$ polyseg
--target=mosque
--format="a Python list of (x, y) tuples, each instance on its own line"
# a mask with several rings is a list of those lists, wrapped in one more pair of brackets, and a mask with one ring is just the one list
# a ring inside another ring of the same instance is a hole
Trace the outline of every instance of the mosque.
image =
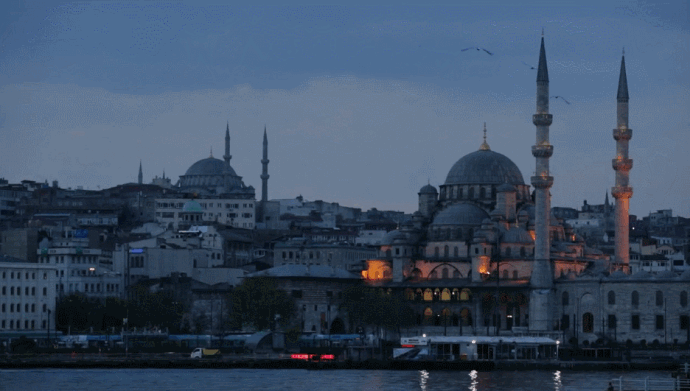
[(628, 127), (628, 92), (624, 55), (621, 64), (618, 93), (617, 126), (613, 131), (617, 152), (612, 163), (617, 179), (611, 193), (616, 200), (615, 212), (616, 246), (613, 258), (585, 245), (585, 241), (551, 212), (550, 189), (554, 181), (549, 171), (549, 160), (555, 150), (549, 142), (549, 130), (553, 117), (549, 112), (549, 82), (544, 40), (542, 36), (537, 77), (537, 112), (533, 117), (537, 138), (531, 152), (536, 161), (536, 175), (530, 178), (532, 191), (517, 166), (506, 156), (492, 150), (486, 140), (486, 123), (484, 127), (484, 141), (477, 150), (459, 159), (451, 168), (444, 183), (437, 189), (430, 184), (421, 188), (418, 194), (419, 205), (410, 222), (387, 234), (381, 244), (376, 260), (370, 260), (364, 274), (371, 284), (386, 290), (400, 292), (415, 311), (417, 320), (415, 332), (486, 335), (548, 335), (567, 343), (687, 343), (690, 337), (689, 314), (687, 294), (690, 279), (690, 269), (682, 274), (652, 275), (645, 272), (629, 275), (628, 232), (628, 202), (633, 193), (628, 180), (633, 161), (628, 156), (628, 145), (633, 133)]

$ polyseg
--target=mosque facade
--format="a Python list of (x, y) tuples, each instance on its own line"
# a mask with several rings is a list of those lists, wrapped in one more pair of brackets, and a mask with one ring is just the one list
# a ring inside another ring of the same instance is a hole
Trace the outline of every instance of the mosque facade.
[(444, 183), (437, 189), (429, 184), (421, 188), (418, 194), (419, 205), (411, 221), (385, 235), (375, 260), (369, 260), (365, 275), (369, 283), (382, 289), (401, 293), (418, 316), (414, 333), (494, 335), (548, 335), (565, 342), (586, 344), (613, 341), (632, 344), (688, 343), (690, 336), (688, 298), (690, 270), (680, 275), (671, 272), (654, 275), (644, 272), (630, 275), (627, 235), (627, 209), (632, 190), (627, 181), (632, 162), (628, 156), (628, 142), (632, 134), (627, 127), (627, 82), (623, 57), (618, 95), (618, 127), (613, 131), (617, 146), (613, 167), (616, 172), (616, 185), (612, 191), (616, 200), (616, 255), (613, 259), (598, 250), (587, 247), (583, 238), (551, 212), (550, 188), (556, 179), (549, 173), (549, 160), (555, 152), (548, 135), (553, 116), (548, 111), (549, 83), (544, 41), (542, 36), (537, 79), (537, 112), (533, 117), (537, 138), (531, 152), (536, 161), (535, 176), (530, 178), (531, 189), (518, 168), (507, 156), (492, 150), (486, 140), (486, 123), (484, 130), (484, 141), (477, 150), (459, 159), (451, 168)]

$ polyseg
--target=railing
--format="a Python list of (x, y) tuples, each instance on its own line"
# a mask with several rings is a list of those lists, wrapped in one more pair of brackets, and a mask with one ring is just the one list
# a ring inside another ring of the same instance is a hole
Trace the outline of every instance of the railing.
[(611, 380), (611, 382), (615, 391), (638, 391), (636, 390), (645, 391), (671, 391), (690, 390), (690, 379), (673, 378), (669, 379), (652, 379), (648, 378), (642, 379), (625, 379), (623, 376)]

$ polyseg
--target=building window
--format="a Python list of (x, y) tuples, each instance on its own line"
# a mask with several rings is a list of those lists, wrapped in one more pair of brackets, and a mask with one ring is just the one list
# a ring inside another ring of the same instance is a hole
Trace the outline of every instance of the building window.
[(615, 329), (617, 326), (617, 319), (615, 315), (611, 314), (609, 314), (608, 317), (608, 328), (611, 329)]
[(513, 272), (513, 279), (518, 279), (518, 272), (519, 271), (515, 270)]
[(635, 315), (637, 314), (631, 316), (631, 329), (635, 330), (639, 330), (640, 328), (640, 319), (639, 315)]
[(688, 303), (688, 295), (687, 291), (682, 291), (680, 294), (680, 305), (683, 307), (687, 307)]
[(664, 328), (664, 316), (662, 315), (656, 315), (655, 320), (655, 326), (656, 330), (663, 330)]
[(567, 291), (562, 293), (562, 305), (564, 306), (568, 306), (569, 304), (569, 294)]
[(46, 296), (47, 296), (47, 289), (45, 286), (43, 289), (43, 295)]
[(510, 257), (511, 255), (511, 247), (506, 247), (505, 251), (505, 255), (506, 257)]
[(660, 307), (663, 306), (663, 301), (664, 303), (663, 296), (663, 292), (661, 291), (656, 291), (656, 301), (656, 306)]
[(680, 318), (680, 329), (683, 330), (687, 330), (689, 327), (690, 329), (690, 316), (686, 315), (681, 315)]
[(608, 294), (608, 305), (615, 305), (615, 292), (613, 291), (609, 291)]
[(582, 319), (582, 324), (583, 332), (586, 333), (592, 333), (594, 329), (594, 318), (592, 313), (586, 312), (588, 313), (583, 314)]
[(639, 294), (637, 291), (633, 291), (631, 295), (631, 303), (633, 307), (637, 308), (639, 305)]
[(560, 325), (562, 330), (564, 331), (569, 329), (569, 323), (570, 317), (567, 315), (562, 315), (561, 319), (561, 323)]

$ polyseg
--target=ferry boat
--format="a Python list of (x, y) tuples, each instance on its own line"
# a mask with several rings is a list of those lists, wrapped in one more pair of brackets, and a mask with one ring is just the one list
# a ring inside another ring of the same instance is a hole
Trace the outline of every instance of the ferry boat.
[(418, 360), (425, 361), (491, 361), (504, 360), (527, 361), (554, 361), (558, 359), (558, 352), (560, 341), (545, 337), (473, 336), (425, 336), (418, 337), (401, 337), (401, 347), (394, 349), (393, 358), (399, 360), (414, 361)]

